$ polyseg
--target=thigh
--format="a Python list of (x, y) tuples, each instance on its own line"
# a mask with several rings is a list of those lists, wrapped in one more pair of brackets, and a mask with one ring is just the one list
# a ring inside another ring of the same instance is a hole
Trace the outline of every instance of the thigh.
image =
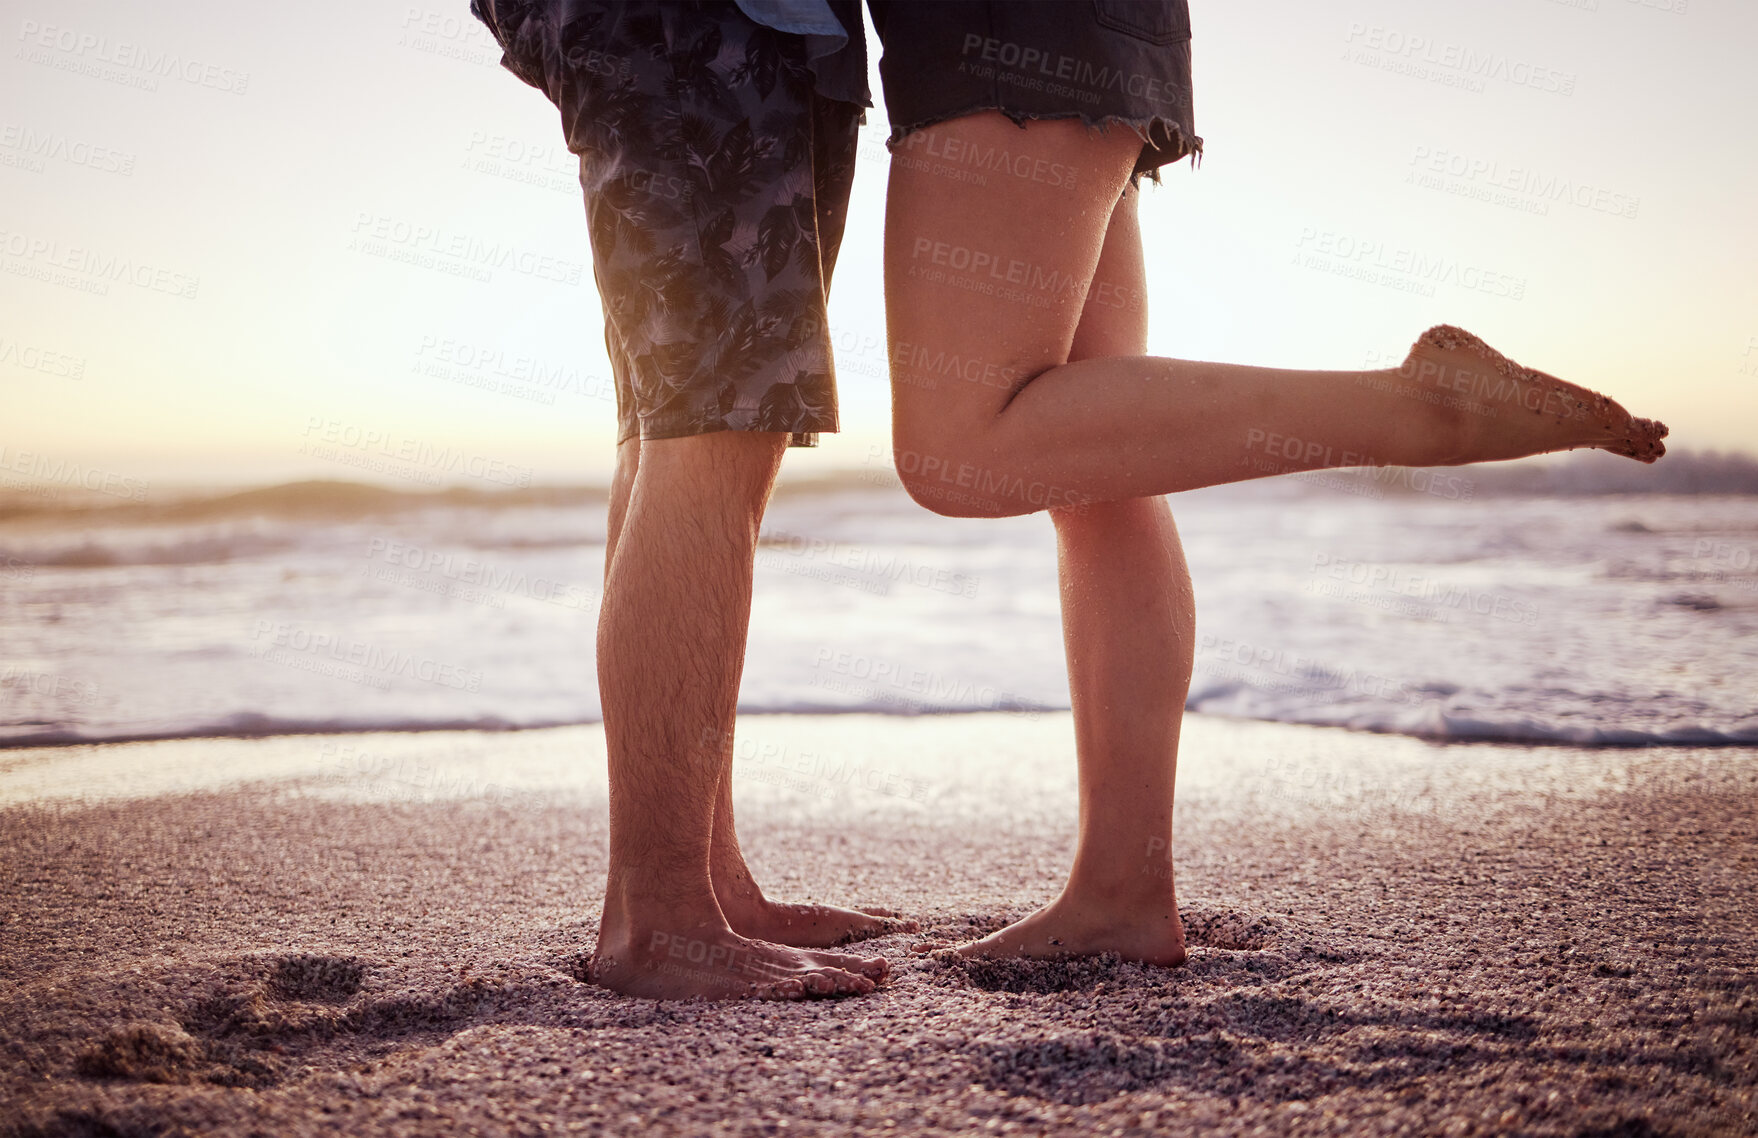
[[(998, 113), (980, 113), (929, 126), (911, 137), (924, 139), (912, 153), (943, 155), (949, 162), (893, 161), (888, 192), (885, 249), (886, 295), (894, 393), (894, 431), (899, 438), (920, 442), (981, 430), (1035, 375), (1069, 360), (1118, 205), (1140, 150), (1140, 139), (1128, 130), (1094, 131), (1073, 120), (1030, 121), (1020, 128)], [(973, 163), (1026, 171), (1057, 166), (1073, 175), (1055, 182), (1011, 175), (975, 180), (959, 176)]]
[(1104, 238), (1101, 254), (1070, 348), (1069, 360), (1145, 355), (1147, 346), (1147, 313), (1145, 265), (1137, 212), (1139, 190), (1133, 186), (1127, 188), (1113, 209)]

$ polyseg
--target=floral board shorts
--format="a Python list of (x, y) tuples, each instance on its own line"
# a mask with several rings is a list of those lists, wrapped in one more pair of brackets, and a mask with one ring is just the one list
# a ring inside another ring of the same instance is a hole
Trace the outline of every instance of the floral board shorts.
[(776, 31), (748, 19), (732, 2), (595, 2), (591, 0), (472, 0), (471, 8), (502, 44), (504, 67), (545, 94), (559, 110), (568, 148), (579, 156), (596, 278), (617, 394), (620, 441), (676, 438), (726, 430), (789, 432), (792, 445), (814, 445), (817, 433), (839, 429), (826, 298), (846, 219), (865, 93), (865, 59), (858, 0), (832, 0), (849, 42), (834, 58), (808, 57), (808, 37)]

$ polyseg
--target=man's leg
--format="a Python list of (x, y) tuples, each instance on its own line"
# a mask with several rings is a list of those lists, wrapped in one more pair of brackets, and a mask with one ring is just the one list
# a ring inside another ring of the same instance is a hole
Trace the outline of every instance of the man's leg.
[[(1186, 957), (1173, 880), (1172, 817), (1179, 731), (1194, 660), (1194, 600), (1189, 574), (1167, 501), (1154, 496), (1051, 511), (1058, 537), (1063, 625), (1079, 761), (1080, 810), (1077, 852), (1067, 885), (1053, 903), (962, 951), (983, 956), (1061, 956), (1114, 952), (1128, 959), (1175, 966)], [(1146, 345), (1145, 275), (1135, 211), (1136, 191), (1129, 190), (1114, 212), (1090, 294), (1071, 347), (1071, 359), (1141, 355)]]
[[(883, 910), (853, 910), (833, 906), (772, 901), (766, 898), (745, 863), (735, 830), (731, 776), (722, 779), (716, 795), (710, 861), (715, 896), (729, 925), (736, 932), (759, 940), (808, 948), (825, 948), (891, 933), (915, 931), (917, 923)], [(607, 526), (606, 574), (612, 564), (639, 468), (641, 441), (632, 438), (619, 447), (617, 469), (612, 483)], [(730, 750), (720, 761), (730, 770)]]
[(828, 948), (895, 933), (917, 931), (918, 922), (900, 917), (895, 911), (873, 908), (858, 910), (811, 903), (773, 901), (766, 897), (745, 863), (734, 828), (731, 776), (723, 780), (716, 805), (710, 869), (716, 895), (730, 927), (743, 935), (780, 944), (812, 948)]
[(593, 979), (623, 993), (657, 998), (758, 996), (776, 998), (864, 993), (886, 972), (884, 960), (789, 948), (743, 937), (730, 928), (714, 894), (709, 870), (714, 808), (731, 757), (723, 743), (732, 727), (745, 644), (758, 525), (787, 439), (783, 433), (719, 432), (686, 438), (646, 442), (623, 506), (599, 624), (599, 675), (610, 768), (610, 863)]
[(894, 447), (900, 476), (917, 501), (942, 513), (1004, 516), (1060, 505), (1150, 496), (1272, 474), (1339, 466), (1461, 464), (1582, 447), (1601, 447), (1652, 462), (1666, 428), (1631, 416), (1611, 400), (1486, 355), (1456, 336), (1418, 345), (1403, 368), (1361, 372), (1302, 371), (1135, 356), (1068, 360), (1112, 211), (1140, 149), (1140, 139), (1124, 128), (1097, 135), (1075, 120), (1033, 121), (1021, 129), (1001, 115), (985, 111), (924, 128), (934, 152), (1007, 153), (1019, 165), (1077, 170), (1074, 187), (1008, 177), (977, 186), (940, 175), (929, 162), (891, 164), (886, 223), (886, 290), (894, 395)]

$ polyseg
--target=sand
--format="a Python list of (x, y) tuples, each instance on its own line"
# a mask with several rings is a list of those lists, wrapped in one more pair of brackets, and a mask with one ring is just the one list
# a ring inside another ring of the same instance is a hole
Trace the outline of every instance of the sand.
[(742, 833), (756, 873), (774, 895), (900, 907), (922, 919), (925, 931), (869, 943), (893, 960), (895, 978), (869, 998), (798, 1004), (662, 1004), (619, 997), (579, 982), (604, 871), (603, 742), (598, 730), (172, 742), (0, 754), (0, 1133), (40, 1135), (1049, 1133), (1726, 1135), (1758, 1132), (1754, 881), (1758, 879), (1758, 751), (1586, 751), (1455, 745), (1191, 716), (1181, 770), (1176, 857), (1192, 959), (1175, 971), (1115, 961), (965, 966), (910, 951), (922, 940), (987, 932), (1052, 896), (1065, 871), (1075, 820), (1067, 715), (961, 717), (764, 717), (743, 721), (738, 772)]

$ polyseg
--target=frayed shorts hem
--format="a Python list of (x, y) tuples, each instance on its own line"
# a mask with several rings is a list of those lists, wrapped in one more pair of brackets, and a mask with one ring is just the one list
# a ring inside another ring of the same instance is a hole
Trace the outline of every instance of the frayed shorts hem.
[(1115, 125), (1122, 125), (1134, 132), (1143, 144), (1143, 150), (1130, 177), (1132, 187), (1143, 175), (1158, 183), (1158, 168), (1190, 157), (1193, 168), (1200, 166), (1204, 139), (1194, 135), (1187, 138), (1181, 123), (1164, 116), (1131, 116), (1116, 114), (1092, 114), (1078, 110), (1047, 112), (1014, 110), (988, 100), (965, 108), (936, 115), (919, 121), (893, 126), (886, 143), (888, 151), (895, 153), (899, 144), (911, 134), (959, 118), (986, 112), (1000, 113), (1023, 130), (1029, 121), (1080, 119), (1089, 130), (1103, 133)]

